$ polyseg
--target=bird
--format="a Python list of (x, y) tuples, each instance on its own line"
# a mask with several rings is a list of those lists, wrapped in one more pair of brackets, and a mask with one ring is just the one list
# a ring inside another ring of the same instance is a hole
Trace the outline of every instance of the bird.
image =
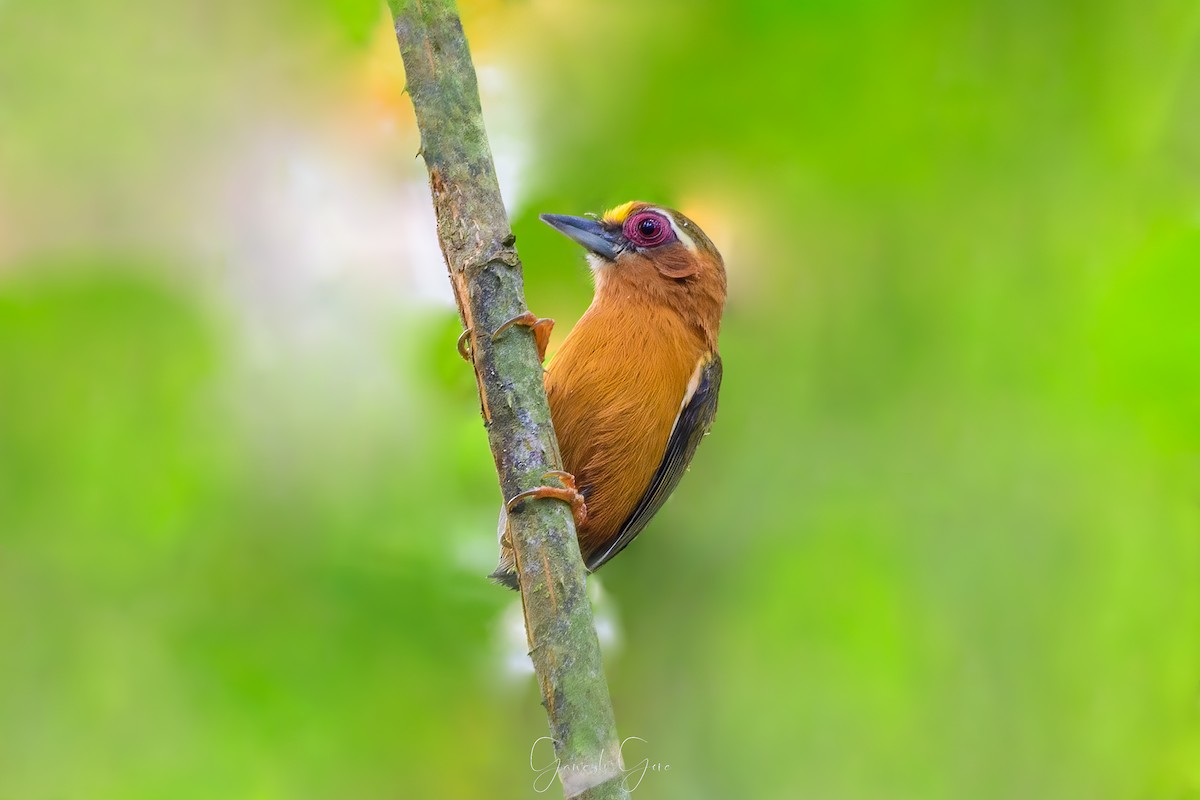
[[(728, 288), (723, 258), (707, 235), (683, 213), (660, 205), (631, 200), (598, 216), (540, 215), (541, 220), (583, 247), (596, 284), (592, 303), (566, 337), (544, 372), (545, 388), (564, 468), (551, 474), (562, 486), (539, 486), (508, 499), (501, 510), (498, 528), (500, 563), (489, 577), (508, 588), (518, 589), (514, 553), (507, 532), (508, 516), (529, 500), (547, 498), (566, 501), (572, 505), (580, 551), (588, 573), (596, 571), (630, 544), (674, 491), (715, 418), (723, 368), (717, 341)], [(527, 312), (503, 324), (494, 335), (514, 324), (532, 327), (543, 361), (553, 322)]]

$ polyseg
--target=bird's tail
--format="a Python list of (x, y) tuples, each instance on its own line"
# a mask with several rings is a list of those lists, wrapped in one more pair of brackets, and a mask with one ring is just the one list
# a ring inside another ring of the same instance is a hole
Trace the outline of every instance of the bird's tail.
[(515, 566), (502, 562), (495, 570), (487, 576), (497, 584), (504, 586), (515, 591), (519, 589)]
[(508, 535), (508, 516), (506, 508), (502, 505), (499, 517), (497, 534), (499, 542), (499, 562), (496, 568), (488, 577), (498, 584), (513, 590), (518, 590), (518, 582), (516, 572), (515, 555), (511, 547), (511, 540)]

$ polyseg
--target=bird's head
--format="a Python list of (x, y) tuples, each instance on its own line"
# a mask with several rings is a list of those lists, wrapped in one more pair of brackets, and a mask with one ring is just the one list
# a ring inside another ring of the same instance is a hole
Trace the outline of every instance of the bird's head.
[(580, 217), (542, 213), (542, 220), (585, 248), (596, 279), (598, 299), (610, 293), (666, 304), (685, 314), (695, 315), (715, 334), (725, 300), (726, 278), (722, 257), (710, 240), (698, 226), (679, 211), (643, 202), (629, 202), (609, 210), (599, 217)]

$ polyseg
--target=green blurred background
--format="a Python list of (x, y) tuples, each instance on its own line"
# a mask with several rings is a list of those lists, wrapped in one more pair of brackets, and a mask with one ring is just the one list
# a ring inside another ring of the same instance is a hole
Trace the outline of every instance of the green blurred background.
[[(636, 197), (676, 205), (695, 217), (726, 254), (732, 290), (721, 341), (726, 371), (719, 417), (688, 478), (642, 538), (601, 574), (608, 674), (628, 755), (671, 767), (646, 776), (635, 796), (653, 798), (1200, 798), (1200, 9), (1193, 0), (1032, 3), (862, 0), (720, 2), (464, 2), (493, 146), (525, 263), (530, 307), (569, 328), (591, 297), (581, 252), (536, 220), (539, 212), (583, 213)], [(368, 1), (0, 2), (0, 798), (535, 798), (529, 749), (547, 731), (535, 686), (510, 638), (515, 596), (488, 583), (499, 499), (470, 372), (454, 352), (457, 323), (437, 246), (397, 49), (382, 7)]]

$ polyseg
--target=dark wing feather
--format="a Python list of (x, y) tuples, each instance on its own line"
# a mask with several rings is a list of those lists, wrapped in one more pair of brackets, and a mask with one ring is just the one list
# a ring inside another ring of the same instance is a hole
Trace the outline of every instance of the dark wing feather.
[(588, 559), (587, 566), (590, 571), (594, 571), (622, 550), (647, 524), (674, 490), (685, 472), (700, 442), (710, 429), (716, 414), (718, 394), (722, 377), (722, 362), (715, 352), (704, 366), (693, 396), (678, 416), (669, 438), (663, 459), (655, 472), (645, 493), (610, 545), (605, 550), (599, 550)]

